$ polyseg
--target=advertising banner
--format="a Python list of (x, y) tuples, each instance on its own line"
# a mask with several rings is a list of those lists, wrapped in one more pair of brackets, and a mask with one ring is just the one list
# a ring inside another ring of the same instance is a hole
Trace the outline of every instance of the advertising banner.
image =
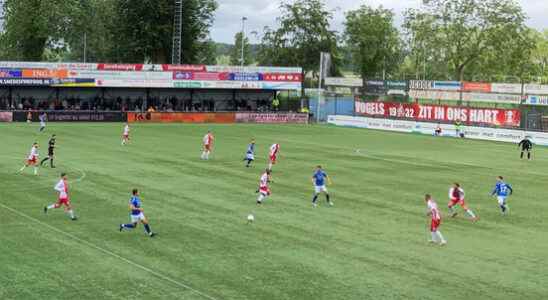
[(530, 105), (537, 105), (548, 106), (548, 96), (541, 96), (529, 95), (526, 99), (525, 104)]
[(22, 77), (25, 78), (67, 78), (68, 74), (68, 70), (61, 70), (41, 69), (23, 69), (22, 72)]
[(118, 71), (142, 71), (143, 69), (143, 64), (107, 64), (101, 63), (97, 65), (97, 70)]
[(461, 82), (453, 81), (434, 81), (433, 84), (433, 89), (440, 90), (445, 90), (460, 91), (462, 88)]
[(51, 79), (27, 79), (7, 78), (0, 78), (0, 86), (48, 86), (52, 83)]
[(13, 113), (11, 112), (0, 112), (0, 122), (12, 122), (13, 118)]
[(434, 83), (433, 81), (421, 80), (410, 80), (409, 83), (409, 89), (424, 90), (426, 90), (433, 89)]
[(169, 81), (159, 79), (141, 79), (143, 80), (137, 79), (110, 79), (106, 80), (100, 79), (95, 79), (95, 87), (117, 87), (140, 88), (148, 87), (155, 88), (170, 88), (174, 86), (170, 79)]
[(488, 93), (463, 92), (463, 93), (456, 91), (423, 90), (422, 90), (409, 90), (409, 96), (414, 99), (423, 99), (440, 100), (459, 101), (462, 95), (462, 101), (469, 102), (485, 102), (498, 103), (517, 104), (521, 103), (521, 96), (519, 95), (502, 94)]
[(0, 78), (21, 78), (22, 76), (22, 70), (14, 69), (0, 69)]
[(174, 65), (165, 64), (161, 65), (163, 71), (175, 71), (194, 72), (205, 72), (206, 70), (206, 66), (204, 65)]
[(360, 115), (393, 118), (413, 119), (419, 121), (444, 122), (451, 122), (460, 121), (466, 124), (472, 124), (496, 126), (505, 126), (520, 127), (520, 111), (509, 109), (477, 108), (452, 106), (426, 105), (415, 103), (379, 102), (367, 102), (355, 101), (355, 112)]
[(171, 113), (156, 112), (148, 113), (150, 112), (141, 113), (127, 112), (127, 121), (131, 123), (141, 122), (160, 123), (235, 123), (235, 113), (179, 113), (181, 112)]
[[(410, 133), (418, 133), (428, 135), (433, 135), (435, 129), (438, 124), (431, 123), (401, 120), (382, 119), (374, 118), (331, 115), (328, 118), (328, 123), (339, 126), (344, 126), (382, 130)], [(525, 136), (529, 136), (534, 144), (539, 145), (548, 146), (548, 133), (542, 132), (534, 132), (511, 129), (494, 128), (467, 126), (463, 126), (463, 130), (466, 138), (472, 139), (494, 141), (514, 143), (518, 143)], [(455, 127), (449, 124), (441, 124), (442, 132), (442, 136), (456, 136)]]
[(546, 95), (548, 95), (548, 85), (529, 84), (525, 84), (527, 85), (524, 85), (524, 93), (527, 94)]
[(246, 66), (242, 67), (238, 66), (215, 66), (206, 66), (206, 71), (211, 72), (242, 73), (297, 73), (301, 74), (302, 69), (297, 67), (275, 67), (253, 66)]
[(63, 79), (52, 79), (51, 82), (51, 86), (54, 87), (95, 87), (95, 80), (93, 79), (81, 78), (65, 78)]
[(418, 90), (414, 89), (409, 91), (409, 97), (413, 98), (414, 99), (420, 99), (443, 100), (449, 100), (458, 101), (460, 98), (460, 92), (448, 91), (426, 90)]
[(262, 74), (258, 73), (229, 73), (229, 79), (227, 80), (238, 81), (261, 81), (262, 79)]
[(337, 77), (327, 77), (325, 80), (325, 85), (328, 86), (349, 87), (362, 87), (363, 85), (363, 81), (361, 78), (357, 78)]
[(286, 73), (266, 73), (262, 75), (264, 81), (274, 81), (295, 82), (301, 82), (302, 80), (302, 75), (299, 73), (294, 73), (290, 74)]
[[(91, 111), (46, 111), (48, 121), (53, 122), (125, 122), (127, 119), (126, 113), (120, 112), (113, 112)], [(26, 122), (27, 118), (27, 111), (17, 111), (13, 113), (13, 120), (17, 122)], [(42, 111), (33, 111), (32, 116), (33, 121), (39, 121), (38, 118)]]
[(239, 123), (252, 123), (285, 124), (308, 124), (308, 114), (286, 113), (271, 113), (273, 114), (265, 113), (236, 113), (235, 121)]
[(491, 85), (490, 83), (470, 82), (464, 82), (463, 85), (463, 91), (475, 92), (479, 92), (490, 93), (491, 91)]
[(496, 83), (492, 83), (491, 86), (491, 91), (495, 93), (500, 93), (517, 94), (521, 94), (522, 92), (522, 85), (520, 84), (516, 84)]

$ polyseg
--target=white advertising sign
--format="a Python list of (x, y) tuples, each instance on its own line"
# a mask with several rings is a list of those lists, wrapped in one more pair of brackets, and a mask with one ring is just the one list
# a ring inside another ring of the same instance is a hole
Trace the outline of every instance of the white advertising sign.
[(525, 84), (527, 85), (524, 85), (524, 93), (527, 94), (544, 95), (548, 95), (548, 85), (529, 84)]
[[(428, 135), (433, 135), (437, 124), (433, 123), (385, 119), (362, 117), (343, 116), (331, 115), (328, 118), (328, 123), (333, 125), (354, 127), (381, 130), (409, 133), (418, 133)], [(466, 126), (462, 126), (466, 138), (473, 139), (517, 143), (526, 136), (529, 136), (533, 142), (538, 145), (548, 146), (548, 133), (508, 129), (493, 128)], [(441, 124), (442, 131), (442, 135), (449, 136), (456, 136), (455, 126), (447, 124)]]
[(491, 91), (495, 93), (502, 93), (517, 94), (521, 94), (522, 90), (522, 88), (521, 84), (517, 84), (497, 83), (492, 83), (491, 86)]
[(325, 85), (328, 86), (352, 87), (363, 87), (363, 80), (360, 78), (356, 78), (336, 77), (327, 77), (325, 80)]

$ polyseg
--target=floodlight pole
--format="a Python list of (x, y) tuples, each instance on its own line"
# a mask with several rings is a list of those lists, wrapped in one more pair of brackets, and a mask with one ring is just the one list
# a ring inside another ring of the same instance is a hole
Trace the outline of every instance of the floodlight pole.
[(318, 96), (316, 112), (316, 122), (319, 123), (320, 121), (320, 112), (321, 94), (322, 78), (324, 70), (323, 71), (324, 63), (324, 56), (323, 52), (320, 52), (320, 70), (319, 75), (318, 92)]
[(242, 17), (242, 31), (241, 48), (241, 67), (245, 66), (244, 65), (244, 59), (245, 41), (245, 22), (247, 21), (247, 17), (243, 16), (245, 17)]

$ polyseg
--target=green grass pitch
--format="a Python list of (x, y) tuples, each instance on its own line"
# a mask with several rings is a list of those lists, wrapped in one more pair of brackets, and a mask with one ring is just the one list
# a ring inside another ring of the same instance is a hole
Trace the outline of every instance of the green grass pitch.
[[(546, 299), (548, 292), (548, 202), (546, 191), (548, 179), (548, 148), (536, 148), (533, 162), (519, 160), (517, 145), (321, 126), (218, 125), (133, 125), (131, 146), (120, 146), (121, 124), (59, 124), (49, 124), (45, 133), (39, 134), (37, 124), (0, 124), (0, 267), (0, 299), (327, 299)], [(469, 222), (462, 213), (455, 219), (445, 217), (441, 229), (449, 244), (445, 247), (429, 245), (423, 194), (433, 193), (445, 216), (448, 188), (453, 181), (460, 182), (467, 193), (467, 202), (481, 219), (476, 223)], [(40, 141), (42, 158), (47, 152), (47, 139), (52, 132), (58, 134), (57, 169), (41, 168), (38, 178), (28, 168), (22, 176), (17, 174), (34, 140)], [(145, 212), (158, 236), (148, 239), (141, 226), (133, 231), (118, 232), (118, 225), (129, 221), (127, 206), (130, 190), (135, 187), (141, 190)], [(68, 171), (73, 201), (79, 220), (73, 223), (59, 209), (43, 215), (42, 206), (57, 200), (53, 187), (61, 171)], [(259, 208), (255, 203), (259, 176), (266, 165), (268, 146), (275, 142), (281, 143), (281, 158), (273, 173), (272, 196)], [(311, 207), (312, 188), (310, 178), (316, 164), (322, 164), (335, 183), (329, 188), (336, 206), (329, 208), (322, 197), (317, 209)], [(488, 196), (498, 175), (504, 175), (516, 192), (510, 199), (510, 215), (502, 218), (494, 198)], [(212, 161), (199, 161), (201, 138), (210, 127), (217, 136)], [(246, 169), (242, 161), (248, 141), (254, 136), (257, 140), (257, 160), (252, 168)], [(246, 215), (255, 213), (255, 223), (246, 225)]]

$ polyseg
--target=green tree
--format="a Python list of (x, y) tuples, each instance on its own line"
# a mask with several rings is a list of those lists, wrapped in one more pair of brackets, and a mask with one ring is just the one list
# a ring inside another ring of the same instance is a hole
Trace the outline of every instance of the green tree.
[[(242, 58), (242, 36), (243, 38), (242, 32), (238, 32), (235, 36), (235, 42), (230, 52), (230, 64), (234, 66), (238, 66), (242, 64), (241, 60)], [(244, 50), (244, 60), (243, 65), (249, 65), (253, 63), (253, 61), (249, 39), (246, 37), (243, 42)]]
[[(506, 69), (520, 68), (520, 65), (529, 60), (528, 55), (533, 46), (528, 37), (528, 29), (525, 24), (525, 16), (520, 6), (514, 0), (423, 0), (423, 6), (418, 9), (410, 9), (406, 11), (404, 26), (406, 30), (411, 52), (415, 59), (417, 69), (428, 64), (437, 65), (446, 64), (450, 79), (460, 80), (471, 79), (475, 69), (482, 69), (489, 74), (494, 61), (498, 64), (506, 63)], [(520, 70), (521, 76), (525, 73)]]
[(44, 50), (49, 47), (56, 48), (60, 48), (64, 46), (59, 42), (62, 38), (67, 28), (71, 26), (72, 18), (66, 17), (79, 6), (77, 0), (56, 1), (54, 0), (7, 0), (5, 3), (5, 29), (0, 38), (0, 46), (4, 55), (3, 59), (15, 60), (38, 61), (43, 58)]
[[(171, 61), (172, 38), (174, 13), (174, 2), (170, 0), (117, 0), (115, 9), (116, 47), (122, 61), (130, 62), (141, 62), (146, 61), (154, 63), (167, 63)], [(212, 45), (209, 40), (209, 29), (214, 19), (214, 12), (218, 6), (215, 0), (184, 0), (183, 4), (182, 37), (182, 62), (187, 63), (195, 63), (208, 60)]]
[(386, 73), (390, 74), (398, 69), (403, 57), (402, 52), (402, 43), (399, 32), (394, 25), (394, 14), (391, 10), (385, 9), (382, 6), (375, 9), (363, 4), (359, 9), (347, 13), (346, 17), (344, 37), (345, 43), (351, 54), (351, 58), (354, 63), (355, 71), (361, 74), (364, 81), (368, 78), (385, 78)]
[[(337, 49), (337, 40), (336, 33), (330, 29), (330, 22), (333, 18), (332, 13), (326, 9), (323, 2), (319, 0), (297, 0), (290, 2), (282, 2), (280, 6), (281, 16), (276, 19), (279, 25), (278, 29), (273, 29), (266, 27), (259, 52), (259, 63), (265, 65), (288, 66), (295, 66), (302, 67), (303, 71), (303, 76), (309, 72), (316, 72), (319, 68), (321, 52), (327, 52), (332, 54), (333, 68), (332, 73), (336, 73), (339, 60)], [(301, 94), (304, 96), (304, 82)]]

